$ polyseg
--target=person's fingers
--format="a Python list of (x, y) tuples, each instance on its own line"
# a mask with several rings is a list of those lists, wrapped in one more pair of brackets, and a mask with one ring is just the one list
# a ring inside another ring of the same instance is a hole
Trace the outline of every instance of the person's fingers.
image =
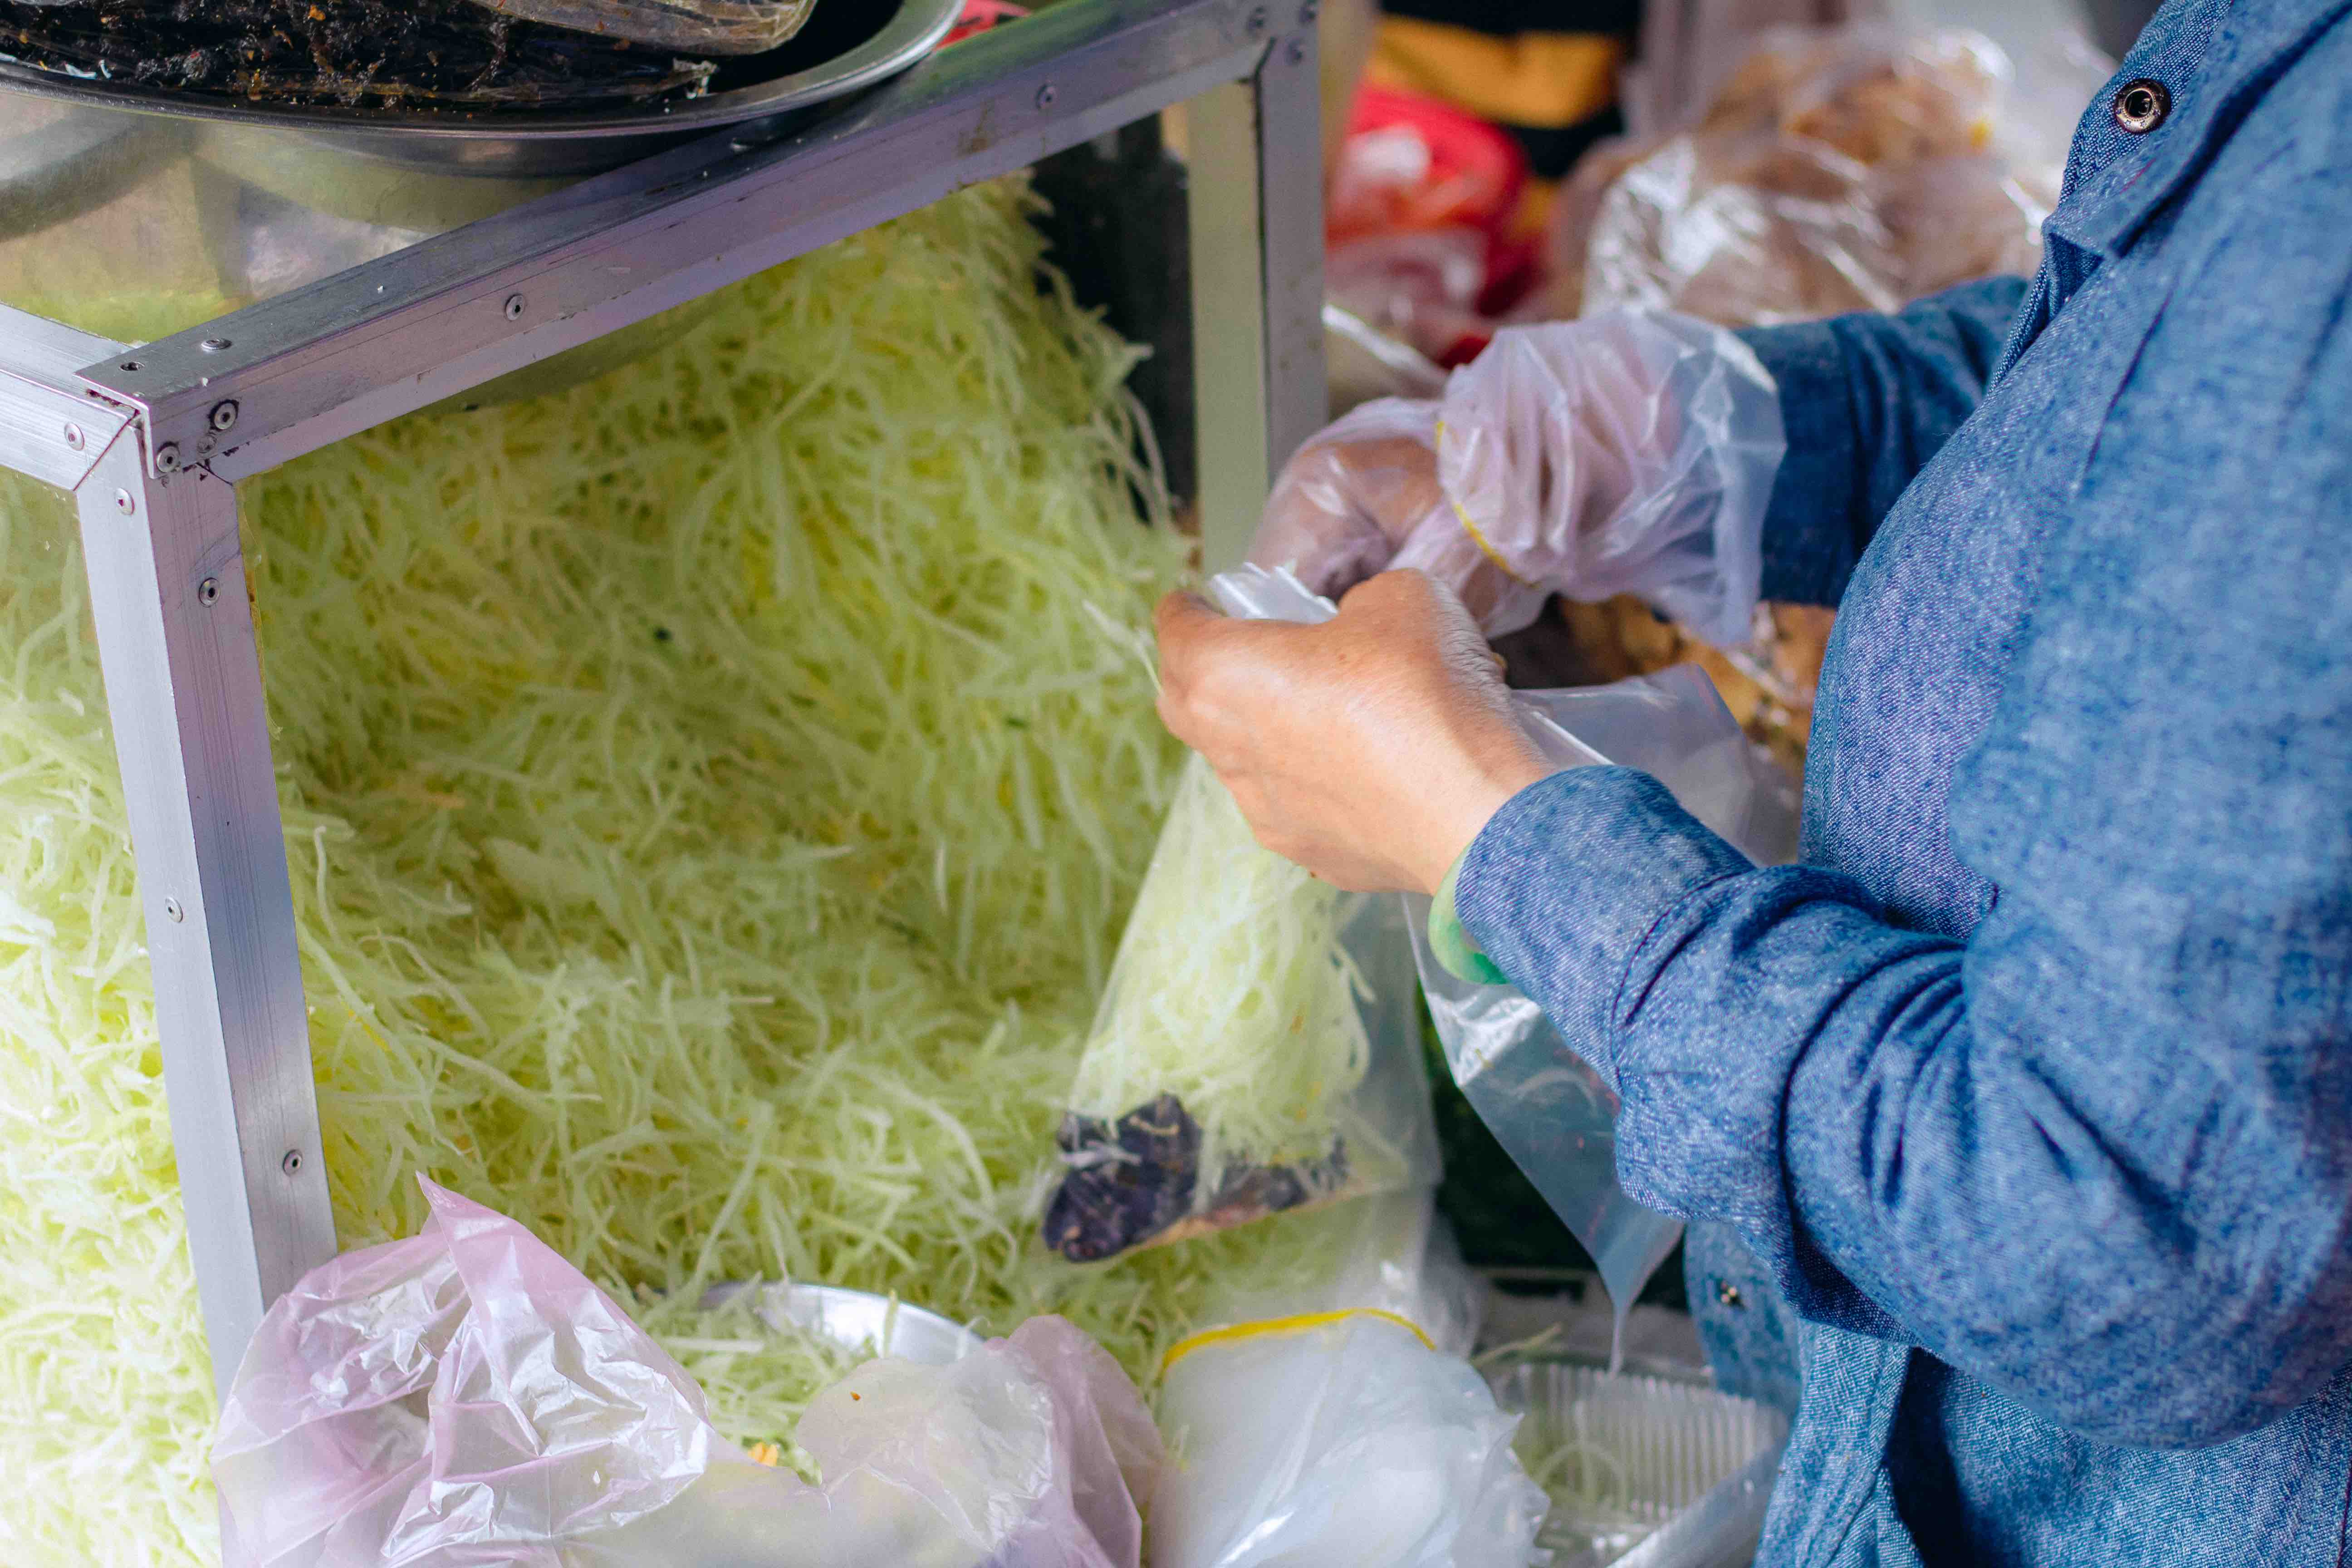
[(1155, 707), (1166, 729), (1190, 747), (1199, 742), (1191, 703), (1202, 639), (1215, 629), (1218, 614), (1195, 594), (1177, 590), (1163, 596), (1155, 608), (1154, 617), (1158, 653), (1158, 689)]
[(1163, 684), (1185, 678), (1203, 644), (1228, 620), (1197, 594), (1181, 590), (1166, 594), (1155, 607), (1154, 623)]
[(1164, 595), (1155, 607), (1155, 628), (1164, 641), (1171, 629), (1183, 632), (1204, 622), (1221, 621), (1226, 618), (1199, 594), (1180, 588)]
[(1274, 699), (1270, 678), (1285, 637), (1306, 629), (1279, 623), (1235, 619), (1223, 615), (1197, 595), (1180, 592), (1164, 596), (1154, 613), (1159, 642), (1160, 684), (1157, 708), (1169, 730), (1192, 748), (1213, 755), (1223, 752), (1217, 738), (1239, 721), (1246, 728), (1259, 706)]

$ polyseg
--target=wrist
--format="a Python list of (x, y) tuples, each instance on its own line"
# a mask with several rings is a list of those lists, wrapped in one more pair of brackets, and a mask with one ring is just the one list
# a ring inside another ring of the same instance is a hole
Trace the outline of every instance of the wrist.
[(1431, 802), (1433, 809), (1424, 832), (1418, 836), (1421, 851), (1412, 868), (1415, 890), (1434, 898), (1447, 876), (1497, 811), (1522, 790), (1548, 776), (1555, 768), (1514, 729), (1508, 737), (1466, 752), (1451, 786), (1434, 793)]

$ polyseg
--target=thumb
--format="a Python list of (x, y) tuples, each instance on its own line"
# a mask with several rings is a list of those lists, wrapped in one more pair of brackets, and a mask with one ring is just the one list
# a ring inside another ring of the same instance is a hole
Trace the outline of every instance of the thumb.
[(1157, 605), (1154, 619), (1160, 659), (1163, 668), (1172, 660), (1181, 660), (1206, 637), (1212, 634), (1228, 619), (1197, 594), (1178, 590), (1166, 595)]

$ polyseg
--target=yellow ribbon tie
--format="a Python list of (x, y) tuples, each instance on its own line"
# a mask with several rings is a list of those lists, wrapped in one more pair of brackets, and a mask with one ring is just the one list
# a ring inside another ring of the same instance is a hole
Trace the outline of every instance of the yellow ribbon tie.
[(1216, 1328), (1198, 1332), (1178, 1342), (1166, 1352), (1160, 1369), (1163, 1376), (1180, 1359), (1205, 1346), (1328, 1326), (1362, 1316), (1386, 1321), (1409, 1331), (1424, 1347), (1433, 1352), (1436, 1348), (1433, 1340), (1420, 1326), (1402, 1315), (1381, 1309), (1357, 1308), (1284, 1317)]

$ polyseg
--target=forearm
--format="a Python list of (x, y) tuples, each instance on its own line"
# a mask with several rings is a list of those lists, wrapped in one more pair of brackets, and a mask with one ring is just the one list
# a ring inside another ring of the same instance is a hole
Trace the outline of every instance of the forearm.
[[(1472, 846), (1457, 889), (1465, 926), (1620, 1090), (1620, 1178), (1635, 1197), (1673, 1213), (1729, 1220), (1774, 1269), (1797, 1309), (1817, 1321), (1922, 1344), (2069, 1427), (2104, 1440), (2159, 1445), (2205, 1442), (2257, 1425), (2330, 1358), (2352, 1352), (2339, 1321), (2352, 1291), (2328, 1219), (2341, 1184), (2313, 1183), (2285, 1125), (2266, 1128), (2265, 1168), (2245, 1170), (2252, 1146), (2168, 1142), (2136, 1092), (2169, 1072), (2179, 1092), (2204, 1093), (2215, 1123), (2243, 1126), (2257, 1114), (2245, 1086), (2203, 1073), (2194, 1041), (2169, 1041), (2095, 1007), (2095, 965), (2072, 954), (2083, 995), (2035, 989), (2019, 975), (2054, 968), (2047, 941), (2023, 967), (1889, 924), (1850, 880), (1803, 868), (1755, 871), (1640, 773), (1591, 768), (1556, 776), (1516, 797)], [(2098, 1016), (2108, 1049), (2088, 1054), (2037, 1027), (2038, 1017)], [(2291, 1230), (2250, 1251), (2241, 1207), (2262, 1208)], [(2231, 1159), (2227, 1181), (2204, 1165)]]
[(1769, 599), (1833, 605), (1876, 529), (1902, 491), (1980, 402), (2026, 286), (2021, 278), (1996, 278), (1963, 285), (1891, 314), (1858, 313), (1820, 321), (1751, 330), (1740, 333), (1778, 384), (1788, 450), (1777, 475), (1763, 525), (1763, 595)]

